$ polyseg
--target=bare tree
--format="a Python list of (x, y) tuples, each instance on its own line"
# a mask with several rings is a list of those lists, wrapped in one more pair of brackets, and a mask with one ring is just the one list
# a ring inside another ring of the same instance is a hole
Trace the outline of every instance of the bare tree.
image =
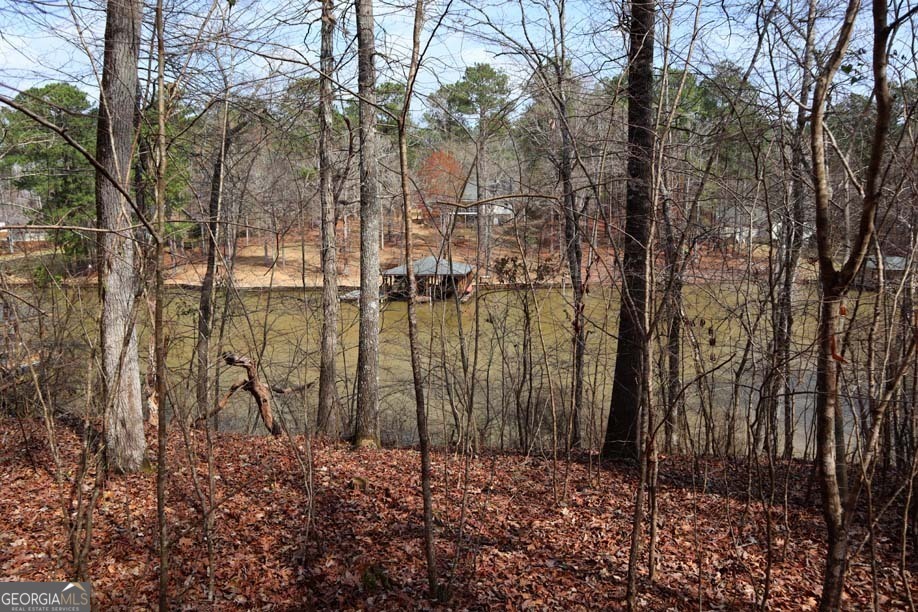
[(653, 202), (653, 151), (654, 145), (653, 86), (654, 36), (655, 10), (654, 3), (643, 0), (633, 0), (630, 4), (629, 35), (630, 42), (627, 87), (628, 115), (628, 170), (625, 245), (623, 260), (623, 292), (620, 309), (617, 355), (608, 422), (602, 453), (606, 457), (638, 456), (638, 434), (645, 376), (644, 363), (649, 340), (646, 325), (647, 293), (647, 270)]
[(113, 177), (123, 185), (129, 185), (134, 134), (134, 120), (138, 78), (137, 71), (143, 3), (138, 0), (112, 0), (107, 6), (102, 80), (96, 150), (98, 165), (108, 173), (108, 178), (99, 170), (96, 174), (96, 201), (98, 226), (112, 231), (99, 234), (97, 258), (102, 309), (100, 331), (101, 335), (106, 441), (109, 464), (114, 469), (128, 472), (138, 470), (143, 463), (146, 444), (144, 435), (137, 338), (134, 323), (136, 276), (134, 266), (134, 243), (131, 234), (123, 229), (130, 226), (132, 216), (126, 198), (109, 177)]
[(335, 427), (333, 419), (339, 403), (336, 385), (336, 370), (335, 363), (338, 339), (337, 253), (336, 230), (337, 213), (333, 185), (333, 170), (331, 153), (332, 133), (332, 110), (334, 59), (334, 31), (335, 21), (333, 0), (322, 0), (319, 111), (319, 187), (321, 202), (321, 260), (323, 275), (323, 309), (318, 408), (316, 426), (317, 431), (326, 434), (332, 433)]
[[(157, 68), (156, 72), (157, 94), (157, 132), (155, 152), (155, 177), (156, 233), (154, 237), (156, 243), (154, 336), (156, 380), (155, 386), (157, 398), (166, 398), (165, 374), (166, 370), (166, 351), (164, 323), (164, 250), (167, 152), (166, 147), (167, 97), (165, 75), (164, 5), (162, 0), (157, 0), (155, 12), (155, 32), (157, 47)], [(169, 535), (166, 510), (166, 493), (168, 481), (167, 450), (167, 417), (165, 407), (161, 406), (157, 415), (157, 475), (156, 479), (159, 568), (159, 609), (163, 612), (169, 608), (168, 586), (170, 561), (169, 554)]]
[(360, 266), (360, 317), (357, 372), (357, 405), (354, 444), (359, 447), (379, 447), (379, 341), (380, 307), (379, 291), (380, 205), (378, 197), (378, 173), (376, 124), (377, 120), (375, 85), (376, 81), (374, 23), (372, 0), (356, 0), (358, 51), (358, 74), (360, 157), (360, 233), (361, 239)]
[(222, 113), (220, 140), (213, 164), (206, 225), (202, 223), (206, 249), (206, 258), (205, 271), (200, 290), (197, 329), (196, 353), (197, 365), (196, 391), (198, 415), (204, 415), (210, 412), (213, 399), (210, 390), (212, 379), (210, 374), (211, 364), (211, 339), (214, 318), (216, 277), (221, 232), (220, 227), (223, 205), (227, 153), (237, 135), (245, 128), (247, 121), (243, 121), (233, 127), (229, 127), (229, 101), (225, 98)]
[(781, 255), (778, 267), (779, 286), (776, 309), (773, 319), (774, 331), (770, 395), (771, 409), (776, 421), (778, 397), (783, 396), (784, 422), (784, 436), (783, 455), (785, 459), (792, 459), (794, 451), (794, 404), (791, 371), (792, 363), (791, 344), (793, 336), (793, 298), (799, 264), (804, 244), (807, 203), (809, 195), (806, 183), (807, 168), (805, 160), (806, 142), (805, 130), (808, 124), (810, 95), (813, 87), (812, 68), (813, 64), (816, 9), (815, 3), (809, 2), (804, 33), (804, 47), (801, 62), (801, 80), (799, 96), (799, 104), (791, 137), (791, 169), (790, 211), (781, 221)]
[(411, 101), (421, 60), (421, 35), (424, 18), (424, 0), (416, 0), (414, 16), (411, 55), (403, 105), (398, 118), (398, 149), (401, 197), (405, 237), (404, 249), (408, 284), (408, 319), (409, 345), (416, 410), (416, 417), (421, 455), (421, 475), (425, 552), (429, 593), (432, 599), (441, 598), (437, 569), (431, 483), (431, 460), (430, 439), (424, 390), (424, 377), (421, 368), (417, 316), (417, 288), (413, 263), (413, 251), (410, 209), (411, 195), (408, 158), (408, 123)]
[[(860, 218), (850, 251), (840, 267), (834, 261), (835, 242), (839, 233), (832, 231), (830, 211), (830, 195), (827, 169), (825, 112), (830, 87), (841, 66), (852, 38), (861, 5), (860, 0), (849, 0), (834, 47), (816, 79), (813, 94), (810, 151), (815, 194), (816, 234), (820, 284), (820, 316), (817, 338), (818, 351), (816, 387), (817, 460), (822, 486), (823, 513), (827, 529), (827, 556), (819, 609), (826, 611), (841, 609), (848, 554), (848, 526), (859, 489), (855, 487), (848, 491), (847, 464), (842, 406), (839, 400), (839, 367), (846, 360), (839, 354), (837, 337), (841, 318), (845, 311), (845, 297), (866, 256), (874, 236), (877, 211), (883, 197), (884, 161), (892, 111), (892, 101), (887, 74), (889, 42), (898, 27), (904, 22), (901, 18), (889, 24), (887, 1), (872, 0), (872, 86), (876, 109), (860, 206)], [(887, 389), (885, 400), (874, 405), (866, 455), (872, 457), (891, 391)]]

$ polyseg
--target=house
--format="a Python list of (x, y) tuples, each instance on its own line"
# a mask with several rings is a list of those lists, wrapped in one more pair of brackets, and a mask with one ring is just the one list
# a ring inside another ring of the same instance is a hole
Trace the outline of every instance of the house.
[[(914, 274), (911, 268), (909, 258), (900, 256), (882, 256), (882, 269), (884, 284), (887, 289), (897, 289), (906, 277), (912, 285), (916, 284)], [(880, 285), (880, 266), (875, 255), (866, 257), (861, 271), (857, 276), (854, 283), (856, 287), (870, 291), (877, 291)]]
[[(796, 228), (803, 242), (806, 243), (810, 242), (815, 236), (815, 224), (812, 222), (804, 222)], [(776, 243), (784, 239), (784, 222), (779, 220), (771, 226), (771, 238)]]
[[(458, 295), (462, 295), (469, 289), (472, 277), (473, 267), (465, 263), (432, 256), (428, 256), (416, 261), (412, 265), (417, 285), (417, 294), (432, 299), (445, 299)], [(386, 270), (382, 272), (384, 290), (390, 297), (403, 298), (408, 296), (407, 271), (406, 265), (401, 265)]]
[[(414, 221), (421, 221), (431, 216), (444, 219), (450, 223), (454, 218), (458, 221), (476, 222), (479, 212), (487, 216), (492, 224), (497, 225), (513, 217), (514, 211), (507, 200), (499, 200), (479, 205), (474, 205), (480, 198), (477, 179), (450, 151), (442, 149), (430, 154), (421, 164), (417, 172), (418, 202), (413, 214)], [(513, 192), (513, 182), (508, 176), (501, 179), (489, 181), (486, 196), (505, 195)]]
[(739, 246), (746, 246), (751, 243), (757, 243), (763, 240), (767, 240), (767, 234), (761, 230), (769, 225), (765, 212), (757, 207), (751, 207), (740, 205), (729, 205), (717, 208), (711, 218), (712, 235), (724, 244)]
[[(455, 216), (458, 221), (476, 222), (479, 214), (485, 215), (492, 225), (499, 225), (513, 218), (515, 213), (512, 207), (507, 204), (508, 200), (499, 200), (475, 205), (479, 200), (479, 192), (478, 185), (475, 179), (470, 179), (465, 186), (458, 205), (453, 205), (454, 210), (449, 214)], [(491, 184), (484, 199), (500, 195), (510, 194), (510, 181), (497, 181)]]
[[(17, 243), (38, 242), (47, 240), (47, 233), (40, 230), (22, 229), (31, 223), (31, 216), (41, 209), (41, 200), (29, 191), (5, 188), (0, 190), (0, 248), (10, 253), (15, 252)], [(17, 227), (17, 229), (10, 229), (10, 227)]]

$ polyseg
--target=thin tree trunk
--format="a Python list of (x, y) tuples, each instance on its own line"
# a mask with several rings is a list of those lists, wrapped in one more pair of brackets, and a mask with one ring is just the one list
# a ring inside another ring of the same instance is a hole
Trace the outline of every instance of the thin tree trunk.
[[(477, 238), (479, 245), (479, 265), (483, 267), (486, 275), (490, 273), (491, 247), (491, 204), (483, 204), (478, 207), (476, 218), (478, 234)], [(475, 161), (476, 179), (476, 200), (483, 200), (488, 197), (488, 191), (486, 186), (487, 176), (485, 168), (485, 160), (487, 135), (484, 131), (486, 120), (482, 113), (479, 117), (479, 133), (478, 154)]]
[(873, 0), (873, 91), (876, 102), (876, 115), (858, 228), (844, 264), (837, 269), (833, 260), (834, 238), (831, 225), (829, 188), (825, 152), (824, 125), (826, 101), (831, 83), (840, 67), (851, 39), (860, 6), (860, 0), (849, 0), (836, 44), (814, 86), (810, 141), (816, 212), (816, 232), (821, 290), (821, 315), (817, 340), (818, 347), (816, 412), (817, 422), (817, 458), (822, 484), (823, 511), (827, 529), (827, 551), (820, 610), (833, 611), (841, 608), (847, 562), (848, 541), (846, 512), (842, 501), (846, 495), (846, 463), (843, 425), (838, 397), (838, 361), (844, 361), (837, 353), (836, 333), (842, 304), (847, 290), (862, 264), (875, 230), (875, 216), (880, 199), (883, 175), (881, 171), (891, 115), (891, 99), (886, 72), (888, 40), (893, 30), (887, 26), (887, 5), (885, 0)]
[[(128, 472), (138, 470), (143, 463), (146, 446), (143, 427), (143, 415), (137, 338), (133, 320), (136, 284), (134, 261), (135, 250), (132, 238), (123, 232), (99, 233), (97, 245), (100, 299), (102, 308), (101, 333), (106, 450), (109, 466), (115, 470)], [(137, 69), (143, 3), (137, 0), (111, 0), (107, 5), (102, 83), (97, 134), (96, 155), (101, 168), (125, 186), (129, 185), (134, 129), (134, 119), (138, 78)], [(100, 228), (117, 229), (131, 226), (132, 218), (127, 202), (114, 183), (97, 170), (96, 187), (97, 222)]]
[(580, 215), (573, 183), (573, 139), (570, 131), (569, 100), (567, 95), (566, 82), (569, 73), (563, 56), (557, 74), (557, 107), (561, 132), (561, 144), (559, 172), (563, 189), (564, 231), (566, 246), (566, 255), (573, 293), (572, 331), (571, 335), (573, 359), (568, 439), (568, 448), (576, 448), (580, 446), (580, 415), (582, 411), (584, 359), (585, 347), (584, 302), (584, 286), (582, 276), (582, 253)]
[(224, 179), (225, 155), (230, 145), (231, 135), (227, 132), (228, 116), (228, 101), (224, 101), (223, 117), (220, 144), (213, 168), (208, 210), (208, 220), (204, 227), (207, 256), (205, 272), (202, 282), (199, 300), (197, 339), (195, 351), (197, 362), (196, 393), (198, 415), (205, 415), (210, 411), (212, 403), (210, 391), (210, 341), (213, 325), (214, 303), (214, 292), (217, 256), (219, 241), (219, 221), (221, 213)]
[(791, 342), (793, 335), (793, 290), (804, 240), (805, 216), (807, 195), (804, 133), (809, 113), (808, 108), (812, 86), (811, 68), (813, 57), (813, 41), (815, 30), (815, 3), (811, 2), (808, 10), (805, 45), (802, 70), (803, 74), (794, 137), (792, 160), (792, 213), (790, 219), (785, 220), (784, 226), (785, 243), (784, 247), (786, 255), (783, 268), (783, 282), (779, 296), (779, 321), (775, 331), (776, 358), (782, 373), (779, 378), (783, 381), (784, 437), (783, 455), (786, 460), (793, 458), (795, 429), (794, 417), (793, 387), (790, 382), (791, 372)]
[(379, 286), (380, 210), (378, 196), (378, 169), (376, 139), (375, 44), (372, 0), (357, 0), (356, 7), (358, 50), (358, 71), (360, 158), (360, 305), (357, 376), (357, 403), (354, 444), (358, 447), (378, 447), (380, 443), (378, 415), (379, 395), (378, 361), (380, 313)]
[(671, 207), (672, 203), (671, 198), (664, 198), (662, 204), (663, 234), (667, 267), (670, 275), (670, 291), (667, 310), (669, 325), (667, 336), (666, 358), (667, 362), (666, 403), (663, 416), (664, 436), (664, 448), (666, 453), (672, 453), (677, 443), (676, 430), (679, 416), (683, 413), (684, 394), (682, 390), (682, 367), (681, 358), (683, 291), (683, 278), (682, 273), (683, 259), (680, 250), (680, 242), (676, 237)]
[(571, 384), (570, 427), (568, 434), (568, 443), (571, 448), (580, 447), (580, 415), (582, 411), (584, 362), (585, 346), (584, 301), (584, 285), (582, 277), (582, 254), (580, 216), (573, 188), (572, 177), (573, 173), (570, 135), (567, 127), (562, 127), (562, 151), (560, 168), (564, 193), (564, 200), (566, 255), (573, 293), (572, 333), (573, 363)]
[[(164, 302), (163, 269), (164, 262), (163, 239), (165, 232), (165, 176), (167, 160), (166, 135), (165, 54), (163, 0), (157, 0), (155, 18), (155, 28), (157, 44), (157, 132), (155, 189), (156, 212), (156, 300), (154, 329), (156, 357), (156, 395), (164, 401), (166, 396), (165, 375), (166, 350), (163, 323)], [(164, 404), (158, 409), (157, 428), (158, 432), (157, 451), (157, 476), (156, 480), (159, 569), (159, 610), (164, 612), (170, 608), (168, 599), (169, 559), (169, 537), (166, 510), (166, 492), (168, 475), (167, 456), (167, 417)]]
[(334, 69), (334, 56), (333, 41), (335, 22), (333, 0), (323, 0), (322, 7), (321, 57), (319, 121), (320, 130), (319, 143), (320, 188), (322, 225), (321, 234), (322, 243), (321, 260), (323, 275), (323, 309), (318, 406), (316, 422), (316, 431), (323, 434), (332, 434), (336, 428), (334, 419), (338, 409), (339, 401), (336, 385), (336, 369), (335, 364), (338, 339), (338, 295), (336, 227), (337, 216), (333, 185), (333, 172), (331, 151), (332, 141), (332, 76)]
[(847, 534), (845, 529), (840, 481), (844, 479), (845, 463), (837, 461), (835, 439), (836, 417), (836, 407), (838, 400), (838, 382), (837, 363), (833, 358), (836, 328), (839, 320), (840, 297), (830, 293), (823, 296), (818, 336), (819, 349), (817, 364), (817, 453), (819, 470), (822, 480), (822, 499), (824, 520), (826, 524), (828, 545), (821, 603), (821, 610), (840, 610), (847, 560)]
[[(412, 263), (413, 249), (410, 213), (410, 193), (408, 161), (407, 138), (404, 121), (400, 124), (399, 141), (399, 155), (405, 238), (405, 254), (408, 285), (408, 322), (410, 353), (421, 459), (421, 475), (425, 545), (425, 551), (430, 597), (437, 600), (440, 596), (437, 571), (431, 483), (431, 459), (430, 440), (424, 391), (424, 379), (420, 361), (417, 316), (417, 287)], [(408, 99), (404, 104), (407, 111)], [(408, 117), (405, 111), (403, 118)]]
[(416, 299), (417, 295), (416, 280), (412, 264), (413, 250), (410, 211), (410, 193), (407, 130), (410, 105), (420, 61), (420, 36), (423, 24), (424, 6), (423, 0), (416, 0), (414, 18), (411, 59), (405, 93), (405, 98), (398, 124), (399, 163), (404, 231), (404, 248), (408, 285), (408, 320), (409, 342), (421, 460), (421, 475), (425, 553), (427, 569), (429, 594), (432, 599), (440, 599), (444, 594), (440, 592), (437, 569), (431, 483), (431, 459), (430, 440), (424, 391), (424, 378), (420, 362)]

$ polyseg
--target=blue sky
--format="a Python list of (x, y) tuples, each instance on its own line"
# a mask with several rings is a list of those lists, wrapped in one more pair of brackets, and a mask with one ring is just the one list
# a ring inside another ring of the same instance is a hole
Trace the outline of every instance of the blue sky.
[[(200, 30), (207, 36), (219, 31), (228, 12), (230, 29), (242, 28), (251, 34), (233, 45), (204, 43), (211, 55), (196, 62), (203, 69), (216, 52), (226, 64), (236, 64), (232, 78), (235, 83), (251, 83), (263, 90), (282, 86), (288, 77), (315, 75), (312, 69), (299, 60), (316, 65), (318, 44), (317, 1), (287, 2), (280, 0), (239, 0), (230, 12), (226, 0), (171, 0), (191, 9), (168, 24), (172, 29), (181, 29), (189, 39)], [(6, 94), (45, 82), (62, 80), (75, 83), (96, 98), (99, 45), (104, 26), (99, 0), (47, 0), (39, 5), (26, 0), (0, 0), (0, 81)], [(545, 8), (556, 9), (553, 1), (437, 0), (429, 6), (425, 41), (436, 19), (449, 5), (449, 12), (428, 51), (417, 88), (422, 99), (413, 104), (417, 113), (423, 109), (423, 97), (441, 85), (459, 79), (465, 67), (478, 62), (488, 62), (506, 71), (515, 87), (523, 83), (531, 73), (524, 60), (513, 53), (507, 39), (524, 40), (527, 33), (538, 48), (549, 49), (551, 42)], [(610, 76), (622, 71), (625, 42), (621, 28), (617, 26), (622, 3), (568, 0), (566, 21), (570, 34), (568, 42), (576, 73), (593, 70), (593, 77)], [(751, 18), (729, 20), (724, 14), (721, 1), (704, 0), (699, 21), (702, 34), (695, 48), (692, 65), (698, 71), (726, 58), (741, 64), (748, 58), (754, 43), (754, 24)], [(411, 37), (411, 7), (377, 0), (376, 9), (380, 80), (402, 80)], [(695, 3), (680, 3), (674, 14), (670, 42), (674, 66), (682, 67), (694, 19)], [(336, 52), (353, 58), (353, 7), (340, 2), (338, 9), (345, 12), (339, 23)], [(347, 87), (354, 87), (354, 61), (349, 61), (340, 70), (338, 77)], [(661, 4), (661, 23), (671, 5)], [(211, 17), (205, 24), (200, 16), (211, 10)]]
[[(42, 13), (25, 3), (15, 3), (0, 9), (0, 81), (9, 93), (51, 81), (69, 81), (87, 91), (93, 98), (97, 97), (99, 41), (104, 31), (101, 13), (95, 8), (77, 6), (71, 11), (64, 2)], [(235, 77), (241, 81), (275, 70), (308, 74), (309, 68), (293, 64), (284, 67), (282, 62), (258, 57), (254, 52), (263, 51), (274, 57), (304, 58), (313, 63), (317, 63), (318, 27), (305, 25), (276, 26), (275, 14), (292, 17), (294, 13), (277, 1), (239, 0), (231, 12), (230, 23), (253, 28), (256, 35), (270, 30), (270, 45), (258, 40), (244, 42), (254, 53), (225, 46), (219, 51), (228, 62), (233, 54), (240, 60)], [(438, 86), (438, 81), (451, 82), (460, 77), (464, 66), (477, 62), (488, 62), (505, 66), (508, 61), (498, 58), (473, 36), (442, 28), (430, 49), (419, 86), (422, 91), (430, 91)], [(384, 58), (404, 59), (410, 44), (411, 14), (405, 10), (378, 5), (377, 12), (378, 49)], [(353, 37), (352, 10), (348, 10), (348, 20), (342, 22), (336, 46), (338, 53), (344, 52), (345, 36)], [(382, 80), (398, 78), (401, 66), (381, 59), (378, 63)], [(349, 85), (353, 85), (353, 66), (344, 66), (339, 77)], [(208, 30), (219, 28), (221, 7), (210, 19)], [(195, 31), (201, 24), (201, 20), (190, 20), (185, 29)]]
[[(98, 67), (91, 57), (97, 57), (104, 24), (96, 4), (74, 4), (72, 10), (63, 1), (58, 5), (46, 4), (44, 13), (19, 0), (12, 0), (9, 6), (0, 10), (0, 83), (19, 90), (48, 81), (63, 80), (75, 83), (95, 97)], [(537, 4), (493, 3), (487, 6), (455, 0), (428, 51), (418, 85), (420, 95), (432, 92), (441, 84), (459, 79), (465, 67), (478, 62), (488, 62), (506, 71), (516, 86), (530, 75), (524, 61), (509, 52), (494, 29), (480, 23), (486, 17), (513, 38), (522, 38), (521, 17), (524, 13), (536, 44), (549, 44), (544, 32), (538, 32), (546, 17)], [(317, 9), (318, 2), (282, 4), (279, 0), (239, 0), (231, 12), (230, 23), (253, 29), (255, 39), (263, 34), (264, 39), (247, 41), (243, 46), (275, 57), (300, 57), (316, 63), (318, 27), (307, 23), (315, 14), (303, 18), (303, 5)], [(624, 46), (621, 32), (609, 27), (619, 6), (610, 3), (596, 6), (579, 0), (568, 5), (567, 25), (571, 31), (592, 30), (589, 35), (570, 36), (571, 56), (582, 65), (601, 66), (606, 73), (620, 72)], [(411, 38), (412, 10), (379, 1), (376, 6), (380, 80), (401, 80)], [(235, 77), (243, 81), (271, 71), (308, 74), (309, 68), (261, 57), (241, 49), (223, 48), (221, 52), (228, 61), (231, 54), (240, 61)], [(336, 52), (341, 53), (353, 36), (352, 9), (340, 23)], [(446, 9), (447, 2), (440, 0), (431, 6), (424, 39), (429, 37), (434, 19)], [(353, 86), (353, 65), (344, 66), (338, 78)], [(221, 5), (207, 28), (214, 30), (220, 23), (218, 15), (227, 7)], [(201, 22), (190, 18), (182, 27), (195, 32)], [(277, 15), (301, 23), (277, 26)], [(462, 31), (468, 24), (477, 22), (477, 35)]]

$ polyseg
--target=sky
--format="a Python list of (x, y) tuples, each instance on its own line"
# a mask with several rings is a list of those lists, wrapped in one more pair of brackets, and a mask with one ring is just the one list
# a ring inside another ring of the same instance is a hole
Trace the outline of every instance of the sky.
[[(234, 68), (229, 80), (249, 91), (282, 87), (289, 78), (315, 77), (318, 45), (317, 0), (238, 0), (231, 9), (227, 0), (166, 0), (176, 10), (167, 17), (167, 27), (186, 44), (200, 37), (198, 47), (208, 51), (188, 65), (187, 75), (212, 73), (215, 57)], [(414, 103), (415, 113), (424, 112), (424, 98), (443, 84), (458, 81), (466, 67), (479, 62), (489, 63), (509, 74), (511, 85), (519, 90), (532, 72), (514, 46), (527, 39), (540, 50), (551, 50), (551, 24), (557, 25), (557, 15), (546, 16), (557, 7), (557, 0), (431, 0), (423, 38), (427, 41), (440, 17), (446, 12), (427, 51), (417, 85), (419, 100)], [(0, 91), (8, 96), (31, 86), (53, 81), (70, 81), (97, 99), (100, 43), (104, 29), (103, 0), (0, 0)], [(565, 19), (569, 35), (567, 41), (576, 74), (588, 74), (594, 80), (620, 73), (624, 67), (625, 37), (620, 25), (621, 1), (567, 0)], [(691, 67), (700, 72), (721, 60), (732, 60), (742, 65), (753, 49), (755, 24), (751, 18), (727, 19), (720, 0), (702, 0), (698, 22), (702, 33), (694, 47)], [(376, 15), (379, 81), (404, 81), (405, 65), (411, 42), (413, 7), (398, 2), (378, 0), (373, 4)], [(688, 2), (676, 5), (660, 3), (659, 24), (671, 20), (669, 59), (678, 67), (684, 64), (696, 13), (696, 3)], [(343, 62), (337, 76), (345, 88), (355, 89), (353, 4), (339, 2), (336, 53)], [(148, 0), (144, 48), (149, 46), (151, 11)], [(233, 33), (231, 42), (219, 35), (223, 27)], [(658, 65), (663, 61), (662, 45), (658, 45)], [(660, 24), (658, 38), (666, 36)]]
[[(103, 16), (95, 0), (78, 0), (69, 6), (65, 0), (49, 0), (38, 5), (25, 0), (3, 0), (0, 7), (0, 84), (7, 94), (45, 82), (61, 80), (75, 83), (96, 99), (99, 44), (104, 29)], [(535, 3), (469, 3), (464, 0), (438, 0), (430, 6), (424, 39), (429, 39), (437, 19), (447, 10), (447, 16), (438, 28), (425, 57), (418, 84), (421, 97), (461, 77), (465, 67), (483, 61), (508, 72), (513, 85), (519, 87), (531, 73), (524, 60), (506, 44), (509, 39), (525, 39), (521, 24), (524, 15), (529, 27), (526, 32), (538, 46), (550, 44), (543, 30), (546, 23), (544, 5)], [(239, 0), (229, 12), (226, 4), (208, 5), (206, 0), (175, 0), (199, 14), (217, 6), (204, 30), (213, 34), (228, 11), (231, 27), (250, 31), (244, 39), (219, 51), (226, 62), (237, 60), (236, 80), (247, 81), (269, 72), (305, 75), (313, 71), (301, 62), (317, 63), (318, 29), (315, 19), (318, 2), (292, 3), (275, 0)], [(613, 27), (619, 7), (612, 3), (596, 5), (579, 0), (571, 0), (566, 18), (569, 31), (587, 32), (568, 39), (574, 61), (612, 74), (621, 71), (624, 42), (621, 31)], [(403, 80), (406, 58), (410, 49), (413, 11), (409, 7), (377, 1), (376, 9), (380, 80)], [(352, 59), (354, 30), (352, 7), (341, 4), (346, 9), (339, 21), (336, 52)], [(200, 18), (181, 16), (169, 25), (191, 36), (203, 25)], [(340, 69), (339, 79), (350, 88), (354, 86), (354, 61), (350, 61)], [(287, 65), (278, 58), (297, 59)], [(305, 13), (304, 6), (310, 6), (314, 13)], [(722, 48), (731, 46), (722, 40)]]
[[(0, 86), (6, 95), (52, 81), (70, 81), (97, 99), (100, 45), (104, 29), (103, 14), (90, 3), (68, 7), (66, 3), (46, 4), (43, 10), (25, 0), (3, 0), (0, 4)], [(251, 30), (244, 40), (225, 46), (219, 51), (226, 62), (237, 59), (236, 77), (240, 82), (271, 71), (311, 73), (311, 69), (301, 64), (304, 59), (313, 65), (317, 64), (318, 28), (314, 22), (315, 14), (304, 17), (304, 10), (294, 10), (277, 0), (239, 0), (229, 13), (230, 26)], [(418, 87), (423, 91), (432, 91), (442, 82), (451, 82), (461, 77), (464, 66), (481, 61), (506, 66), (509, 61), (498, 58), (473, 36), (441, 27), (432, 45)], [(404, 72), (403, 63), (391, 59), (403, 59), (409, 50), (412, 24), (410, 11), (380, 4), (377, 10), (377, 32), (380, 80), (394, 79)], [(348, 10), (338, 29), (335, 51), (353, 56), (354, 44), (346, 45), (354, 35), (353, 10)], [(202, 19), (179, 18), (181, 29), (187, 37), (194, 35), (202, 24)], [(205, 28), (212, 32), (221, 26), (221, 16), (226, 16), (226, 6), (217, 6)], [(353, 66), (342, 66), (340, 78), (348, 86), (354, 86)], [(285, 67), (277, 58), (289, 57), (298, 61)], [(276, 23), (279, 15), (292, 24), (284, 26)], [(207, 11), (210, 7), (200, 2), (197, 9)], [(149, 38), (151, 29), (147, 23), (144, 37)], [(259, 52), (270, 57), (258, 57)]]
[(60, 9), (42, 12), (25, 2), (17, 0), (0, 2), (0, 84), (19, 89), (52, 81), (71, 81), (85, 89), (94, 89), (91, 64), (84, 44), (98, 39), (102, 29), (94, 22), (99, 22), (98, 13), (89, 11), (77, 13), (78, 19), (66, 14)]

